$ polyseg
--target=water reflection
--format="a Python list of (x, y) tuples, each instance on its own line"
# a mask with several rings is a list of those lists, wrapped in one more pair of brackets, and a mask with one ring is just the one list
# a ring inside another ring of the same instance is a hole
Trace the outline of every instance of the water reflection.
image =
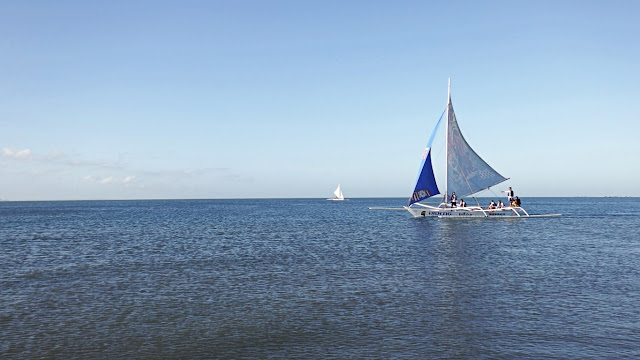
[(497, 221), (482, 219), (467, 219), (463, 220), (428, 218), (409, 222), (414, 237), (424, 248), (424, 293), (429, 302), (431, 310), (428, 317), (422, 320), (431, 323), (433, 343), (437, 344), (443, 354), (454, 357), (472, 357), (485, 350), (487, 344), (496, 333), (496, 324), (505, 320), (510, 315), (497, 310), (500, 305), (496, 298), (506, 290), (498, 288), (503, 285), (498, 279), (503, 277), (496, 262), (498, 254), (504, 253), (502, 246), (503, 239), (510, 238), (518, 224), (512, 221)]

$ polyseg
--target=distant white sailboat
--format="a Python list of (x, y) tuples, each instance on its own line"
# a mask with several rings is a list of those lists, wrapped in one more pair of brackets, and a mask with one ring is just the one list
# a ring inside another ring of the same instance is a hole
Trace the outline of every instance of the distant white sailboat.
[(339, 183), (336, 189), (333, 193), (335, 197), (333, 198), (328, 198), (327, 200), (337, 201), (341, 201), (345, 200), (345, 199), (341, 190), (340, 184)]
[[(463, 206), (450, 202), (451, 195), (457, 193), (457, 199), (473, 195), (507, 180), (484, 161), (469, 145), (462, 135), (452, 106), (449, 81), (448, 101), (446, 109), (438, 121), (430, 137), (426, 148), (424, 152), (416, 184), (408, 205), (402, 208), (410, 212), (413, 217), (465, 218), (476, 217), (494, 218), (511, 217), (536, 217), (557, 216), (561, 214), (531, 215), (518, 204), (506, 204), (509, 206), (498, 208), (482, 208), (476, 199), (477, 205)], [(446, 123), (445, 147), (446, 157), (443, 202), (436, 206), (420, 203), (421, 201), (441, 193), (435, 179), (431, 158), (431, 147), (443, 117)], [(370, 208), (374, 209), (399, 210), (401, 208)]]

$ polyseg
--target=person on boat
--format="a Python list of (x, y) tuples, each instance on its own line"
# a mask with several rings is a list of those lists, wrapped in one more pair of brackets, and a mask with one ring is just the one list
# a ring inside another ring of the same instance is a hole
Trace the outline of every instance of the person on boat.
[(467, 204), (466, 203), (463, 198), (462, 200), (461, 198), (460, 205), (459, 203), (460, 207), (466, 207)]
[(456, 207), (457, 201), (457, 197), (455, 193), (456, 192), (453, 192), (450, 199), (451, 201), (451, 205), (452, 207)]
[(501, 209), (505, 207), (504, 204), (501, 200), (499, 200), (497, 206), (497, 208)]
[(502, 191), (500, 192), (503, 192), (507, 194), (508, 202), (511, 203), (512, 203), (514, 197), (514, 193), (511, 187), (509, 187), (508, 190)]
[(521, 206), (521, 202), (518, 196), (515, 196), (514, 201), (515, 202), (513, 202), (515, 206), (519, 207)]
[(492, 200), (491, 200), (489, 205), (488, 208), (489, 209), (495, 209), (496, 207), (496, 205), (494, 201)]

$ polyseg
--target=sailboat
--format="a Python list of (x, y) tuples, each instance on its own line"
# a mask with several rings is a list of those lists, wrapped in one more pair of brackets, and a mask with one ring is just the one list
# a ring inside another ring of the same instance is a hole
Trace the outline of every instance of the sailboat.
[(331, 198), (326, 199), (328, 200), (337, 201), (341, 201), (345, 200), (345, 199), (341, 190), (340, 184), (339, 183), (336, 189), (333, 193), (335, 197)]
[[(451, 101), (450, 78), (448, 84), (448, 99), (447, 106), (437, 123), (430, 137), (423, 155), (422, 161), (414, 190), (409, 200), (409, 205), (402, 207), (409, 211), (413, 217), (467, 218), (476, 217), (494, 218), (503, 217), (532, 217), (557, 216), (561, 214), (531, 215), (519, 205), (511, 204), (501, 208), (484, 208), (476, 201), (476, 206), (459, 206), (450, 202), (450, 197), (454, 192), (458, 199), (470, 196), (508, 180), (486, 163), (470, 146), (461, 133)], [(431, 157), (431, 147), (442, 119), (446, 119), (445, 142), (445, 151), (446, 165), (443, 196), (443, 200), (437, 207), (420, 202), (440, 193), (434, 174)]]

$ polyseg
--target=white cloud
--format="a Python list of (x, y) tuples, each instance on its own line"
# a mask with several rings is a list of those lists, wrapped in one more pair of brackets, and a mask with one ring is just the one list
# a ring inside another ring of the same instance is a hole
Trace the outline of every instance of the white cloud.
[(99, 181), (102, 184), (107, 184), (114, 183), (115, 181), (113, 177), (109, 176), (104, 178)]
[(83, 181), (88, 182), (95, 182), (97, 181), (97, 177), (96, 177), (92, 175), (88, 175), (83, 178)]
[(3, 148), (2, 151), (2, 157), (14, 159), (30, 159), (32, 154), (30, 149), (17, 150), (9, 148)]
[[(0, 166), (6, 174), (12, 174), (4, 179), (15, 179), (22, 176), (29, 181), (37, 181), (49, 188), (57, 187), (62, 191), (71, 191), (66, 195), (57, 195), (58, 198), (107, 198), (120, 195), (125, 198), (162, 197), (200, 197), (199, 192), (203, 194), (211, 193), (211, 184), (219, 181), (236, 187), (238, 183), (252, 181), (252, 179), (235, 173), (234, 169), (228, 167), (176, 168), (137, 168), (129, 166), (124, 155), (108, 159), (93, 158), (87, 154), (67, 153), (57, 150), (39, 153), (29, 148), (0, 147)], [(53, 191), (44, 195), (23, 195), (24, 199), (50, 198)], [(81, 194), (68, 190), (79, 182), (86, 184), (76, 188), (86, 193)], [(17, 188), (29, 186), (28, 182), (21, 184), (14, 181)]]
[(108, 169), (121, 169), (124, 167), (122, 163), (94, 160), (69, 159), (63, 164), (74, 167), (94, 167)]
[(127, 184), (133, 182), (136, 178), (136, 176), (129, 175), (122, 178), (110, 176), (104, 177), (100, 177), (92, 175), (86, 175), (82, 180), (86, 182), (89, 182), (101, 184)]
[(78, 168), (92, 168), (115, 169), (122, 169), (126, 166), (120, 161), (115, 162), (102, 160), (87, 160), (65, 154), (57, 150), (51, 151), (49, 154), (45, 155), (33, 153), (29, 148), (20, 150), (9, 148), (1, 148), (0, 157), (16, 160), (35, 162), (44, 163), (67, 167)]

